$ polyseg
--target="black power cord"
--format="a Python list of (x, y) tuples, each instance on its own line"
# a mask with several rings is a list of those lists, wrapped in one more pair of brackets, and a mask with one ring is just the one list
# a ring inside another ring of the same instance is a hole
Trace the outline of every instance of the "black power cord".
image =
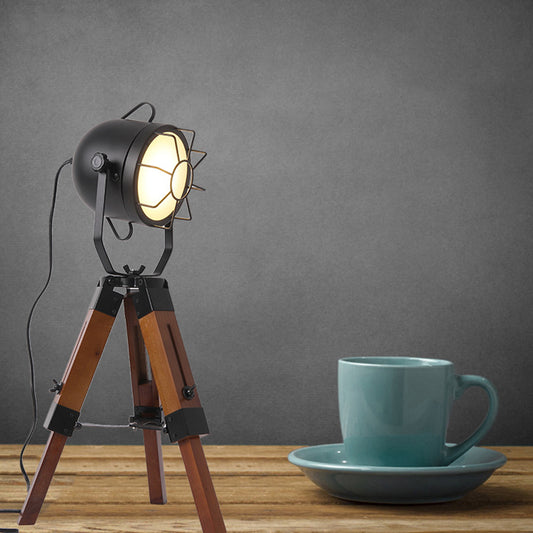
[[(48, 256), (49, 262), (47, 278), (40, 292), (36, 298), (30, 310), (26, 325), (26, 338), (27, 348), (30, 370), (30, 387), (32, 403), (32, 424), (22, 447), (19, 458), (20, 469), (26, 484), (27, 492), (30, 488), (30, 481), (25, 469), (23, 461), (23, 455), (35, 432), (38, 419), (37, 401), (35, 389), (35, 374), (33, 353), (31, 339), (31, 325), (34, 312), (38, 303), (48, 287), (51, 279), (53, 267), (53, 220), (57, 195), (59, 177), (64, 167), (73, 163), (71, 158), (63, 163), (56, 172), (53, 189), (51, 209), (49, 214), (48, 233)], [(0, 509), (0, 513), (20, 513), (22, 509)], [(18, 529), (10, 529), (0, 528), (0, 533), (18, 533)]]
[(23, 456), (26, 448), (33, 436), (36, 428), (38, 418), (37, 405), (37, 401), (35, 389), (35, 377), (33, 353), (31, 339), (31, 324), (34, 312), (38, 303), (48, 287), (51, 279), (53, 267), (53, 220), (57, 195), (58, 183), (60, 174), (63, 168), (73, 162), (71, 157), (60, 166), (55, 175), (51, 207), (49, 215), (48, 233), (49, 247), (48, 253), (49, 265), (47, 278), (40, 292), (36, 298), (30, 310), (26, 326), (26, 337), (27, 347), (30, 369), (31, 391), (33, 415), (32, 424), (20, 453), (20, 469), (26, 483), (27, 491), (30, 487), (30, 482), (23, 463)]

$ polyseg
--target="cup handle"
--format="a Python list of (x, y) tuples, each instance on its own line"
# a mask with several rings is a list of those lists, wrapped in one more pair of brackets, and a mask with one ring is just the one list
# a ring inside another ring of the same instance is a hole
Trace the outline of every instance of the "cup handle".
[(489, 405), (487, 413), (484, 420), (472, 435), (459, 444), (451, 445), (446, 444), (444, 455), (446, 465), (452, 462), (480, 441), (490, 428), (494, 422), (498, 409), (498, 399), (496, 391), (494, 387), (490, 381), (483, 377), (474, 375), (455, 375), (456, 386), (454, 396), (454, 400), (460, 398), (466, 389), (472, 386), (478, 386), (484, 389), (487, 393), (489, 397)]

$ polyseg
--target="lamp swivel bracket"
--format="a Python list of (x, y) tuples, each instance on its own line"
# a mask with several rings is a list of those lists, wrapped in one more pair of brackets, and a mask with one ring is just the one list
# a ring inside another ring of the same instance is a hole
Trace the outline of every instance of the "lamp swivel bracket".
[(99, 172), (103, 172), (106, 168), (109, 162), (106, 154), (100, 152), (96, 152), (91, 159), (91, 166), (94, 171)]
[[(111, 165), (108, 159), (107, 155), (101, 152), (96, 152), (91, 159), (91, 167), (95, 172), (104, 173), (108, 173), (111, 169)], [(120, 178), (119, 174), (115, 171), (109, 173), (109, 177), (113, 182), (117, 182)]]
[[(103, 240), (103, 228), (104, 218), (108, 222), (115, 236), (119, 240), (124, 241), (130, 239), (133, 233), (133, 226), (130, 220), (128, 223), (129, 231), (125, 237), (121, 237), (112, 223), (111, 218), (105, 215), (106, 198), (108, 190), (108, 184), (112, 181), (117, 181), (118, 175), (106, 155), (100, 152), (96, 152), (92, 157), (91, 162), (91, 167), (98, 174), (96, 192), (95, 211), (94, 232), (93, 239), (96, 250), (104, 268), (107, 273), (116, 276), (123, 276), (124, 273), (115, 270), (106, 251)], [(164, 232), (164, 249), (160, 258), (152, 274), (145, 274), (144, 277), (158, 277), (162, 272), (165, 267), (172, 252), (173, 246), (173, 228), (171, 224)], [(127, 275), (139, 276), (144, 270), (144, 266), (142, 266), (137, 270), (129, 271), (125, 270)]]

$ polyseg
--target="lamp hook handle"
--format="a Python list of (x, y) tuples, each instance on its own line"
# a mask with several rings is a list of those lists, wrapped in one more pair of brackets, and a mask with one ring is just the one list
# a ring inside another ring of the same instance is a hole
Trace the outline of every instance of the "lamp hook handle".
[(150, 107), (151, 109), (151, 114), (149, 120), (148, 118), (148, 122), (152, 122), (155, 117), (156, 112), (155, 108), (151, 103), (147, 102), (141, 102), (130, 110), (120, 118), (122, 119), (126, 119), (128, 117), (141, 107), (145, 105)]

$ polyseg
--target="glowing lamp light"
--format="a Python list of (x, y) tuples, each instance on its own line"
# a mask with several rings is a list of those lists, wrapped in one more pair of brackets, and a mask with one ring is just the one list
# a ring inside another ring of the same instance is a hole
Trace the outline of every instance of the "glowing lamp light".
[[(188, 196), (191, 190), (205, 190), (193, 183), (194, 170), (207, 153), (192, 149), (195, 135), (194, 131), (176, 127), (172, 125), (152, 122), (155, 111), (151, 104), (141, 103), (120, 119), (112, 120), (99, 124), (87, 133), (80, 142), (73, 157), (73, 176), (76, 189), (85, 203), (95, 210), (95, 245), (106, 271), (112, 274), (117, 274), (110, 262), (104, 247), (102, 238), (104, 217), (108, 222), (115, 236), (123, 241), (130, 238), (133, 231), (132, 222), (159, 228), (171, 233), (174, 220), (191, 220), (191, 214)], [(126, 118), (143, 104), (152, 107), (152, 115), (147, 123)], [(130, 232), (126, 237), (120, 238), (112, 222), (112, 218), (129, 222)], [(164, 267), (172, 248), (170, 233), (165, 238), (164, 263), (158, 265), (153, 275), (159, 275)], [(188, 209), (186, 216), (177, 216), (183, 205)]]

